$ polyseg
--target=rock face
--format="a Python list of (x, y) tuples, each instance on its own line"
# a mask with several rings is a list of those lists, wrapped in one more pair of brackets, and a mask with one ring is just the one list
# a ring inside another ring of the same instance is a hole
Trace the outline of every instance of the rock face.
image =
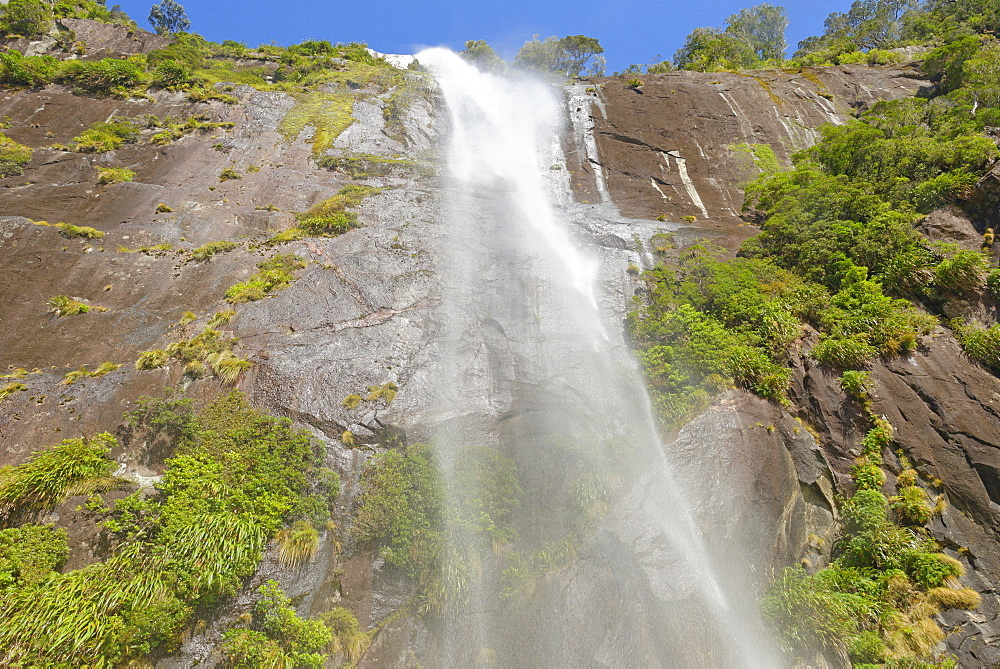
[[(793, 152), (810, 147), (818, 136), (818, 127), (824, 124), (843, 124), (853, 110), (864, 108), (879, 100), (911, 96), (923, 83), (912, 70), (839, 66), (780, 71), (754, 71), (742, 73), (702, 73), (685, 71), (643, 76), (641, 87), (628, 87), (624, 77), (586, 80), (596, 99), (593, 121), (600, 164), (613, 202), (628, 217), (674, 221), (693, 216), (702, 229), (720, 231), (732, 246), (754, 233), (740, 218), (743, 185), (761, 172), (754, 162), (769, 159), (759, 148), (767, 146), (780, 166), (788, 166)], [(576, 169), (575, 189), (582, 199), (597, 199), (592, 164), (582, 161)]]
[[(137, 397), (183, 383), (194, 397), (208, 398), (226, 389), (217, 379), (183, 380), (180, 365), (139, 372), (132, 365), (140, 353), (192, 335), (220, 308), (227, 288), (251, 275), (266, 253), (258, 241), (293, 224), (293, 215), (334, 194), (351, 176), (317, 167), (311, 152), (312, 127), (288, 138), (280, 125), (297, 102), (291, 95), (235, 86), (238, 104), (191, 103), (176, 93), (156, 93), (153, 101), (94, 100), (51, 85), (39, 91), (7, 91), (0, 96), (0, 114), (11, 118), (10, 138), (37, 149), (24, 174), (0, 180), (0, 371), (37, 370), (20, 381), (29, 388), (0, 403), (0, 465), (21, 463), (39, 446), (72, 436), (116, 429)], [(428, 168), (448, 127), (432, 93), (415, 97), (398, 129), (385, 128), (386, 93), (357, 90), (353, 125), (337, 139), (332, 153), (406, 159), (362, 182), (384, 189), (357, 208), (362, 227), (337, 238), (304, 240), (282, 247), (311, 261), (293, 285), (264, 300), (241, 305), (226, 331), (254, 366), (236, 384), (256, 404), (312, 430), (345, 482), (338, 525), (348, 527), (357, 477), (368, 451), (344, 447), (339, 438), (348, 427), (376, 450), (397, 434), (425, 438), (442, 417), (435, 374), (447, 352), (439, 343), (445, 320), (438, 307), (449, 274), (442, 181)], [(754, 230), (739, 218), (742, 185), (756, 175), (767, 145), (780, 165), (815, 140), (820, 124), (846, 122), (852, 109), (911, 94), (923, 84), (907, 70), (850, 66), (787, 72), (650, 75), (635, 89), (615, 78), (593, 79), (567, 92), (573, 125), (563, 141), (576, 203), (565, 203), (575, 239), (601, 262), (601, 307), (616, 328), (636, 286), (624, 271), (629, 264), (649, 265), (646, 241), (661, 226), (675, 231), (682, 244), (706, 236), (734, 247)], [(690, 482), (688, 501), (715, 555), (742, 553), (752, 594), (759, 594), (775, 569), (802, 559), (822, 565), (836, 536), (836, 496), (843, 493), (864, 427), (857, 407), (842, 404), (837, 380), (799, 357), (793, 389), (794, 413), (743, 392), (731, 391), (674, 435), (667, 446), (680, 478)], [(908, 455), (951, 504), (932, 531), (970, 569), (969, 582), (984, 595), (980, 611), (948, 614), (948, 647), (969, 667), (1000, 661), (997, 585), (1000, 581), (1000, 403), (996, 378), (963, 357), (953, 339), (943, 333), (914, 355), (877, 364), (876, 410), (891, 420)], [(625, 559), (623, 546), (657, 548), (641, 528), (609, 521), (596, 529), (576, 561), (541, 586), (538, 602), (563, 602), (564, 634), (551, 656), (582, 665), (644, 664), (670, 651), (668, 639), (648, 639), (642, 622), (683, 603), (683, 595), (659, 596), (655, 559)], [(349, 606), (369, 628), (387, 620), (412, 597), (412, 583), (345, 539), (341, 553), (329, 533), (311, 569), (288, 574), (269, 555), (249, 586), (164, 667), (218, 662), (221, 631), (251, 604), (250, 595), (263, 578), (277, 578), (305, 612), (319, 613), (338, 603)], [(484, 352), (474, 372), (490, 382), (467, 400), (480, 408), (454, 417), (503, 442), (525, 446), (524, 460), (558, 460), (522, 427), (555, 386), (519, 386), (527, 363), (511, 353), (514, 341), (559, 347), (532, 330), (537, 286), (502, 284), (512, 298), (479, 315), (470, 345)], [(69, 141), (89, 125), (113, 115), (204, 116), (236, 127), (188, 135), (163, 148), (143, 141), (106, 154), (81, 154), (40, 147)], [(438, 631), (418, 619), (403, 617), (387, 622), (363, 661), (368, 666), (414, 666), (433, 653)], [(77, 22), (68, 25), (97, 55), (141, 52), (161, 45), (160, 38)], [(73, 510), (82, 499), (70, 499), (48, 519), (69, 528), (75, 542), (69, 568), (95, 560), (95, 528)], [(384, 413), (354, 414), (342, 405), (343, 397), (389, 380), (401, 386), (398, 398)], [(162, 469), (162, 461), (133, 446), (113, 455), (144, 485)], [(928, 233), (974, 245), (976, 230), (961, 216), (926, 221)], [(55, 318), (45, 301), (64, 294), (108, 310)], [(199, 262), (176, 250), (226, 239), (240, 247)], [(107, 376), (61, 384), (67, 371), (104, 362), (123, 364)], [(36, 221), (92, 226), (105, 234), (101, 239), (70, 238)], [(96, 166), (134, 169), (135, 181), (98, 187)], [(607, 601), (605, 626), (574, 616), (574, 607)], [(636, 518), (634, 502), (624, 498), (609, 513), (609, 519)], [(495, 266), (474, 275), (471, 280), (508, 280)], [(192, 324), (177, 324), (186, 310), (199, 316)], [(228, 167), (243, 178), (220, 181)]]

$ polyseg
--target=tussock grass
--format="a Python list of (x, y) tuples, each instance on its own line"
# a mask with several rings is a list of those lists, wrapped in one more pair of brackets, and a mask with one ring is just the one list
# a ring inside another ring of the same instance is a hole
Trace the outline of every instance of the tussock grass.
[(121, 485), (122, 481), (110, 476), (117, 464), (107, 456), (117, 444), (115, 439), (110, 433), (102, 433), (91, 439), (85, 438), (68, 439), (55, 446), (33, 453), (31, 459), (25, 464), (0, 469), (0, 513), (9, 513), (13, 510), (31, 510), (51, 508), (70, 496), (112, 489)]

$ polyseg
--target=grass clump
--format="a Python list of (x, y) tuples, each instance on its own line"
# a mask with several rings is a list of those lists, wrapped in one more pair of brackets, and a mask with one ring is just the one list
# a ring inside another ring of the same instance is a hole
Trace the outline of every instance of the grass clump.
[(237, 313), (233, 310), (225, 310), (216, 313), (210, 318), (207, 324), (207, 328), (216, 329), (228, 324)]
[(22, 174), (26, 165), (30, 162), (34, 150), (24, 145), (20, 144), (2, 133), (0, 133), (0, 177), (5, 177), (16, 176)]
[(289, 527), (279, 531), (275, 537), (278, 544), (278, 560), (291, 568), (295, 568), (305, 562), (311, 561), (317, 551), (319, 543), (319, 533), (308, 520), (298, 520)]
[(416, 170), (425, 174), (430, 173), (432, 169), (427, 166), (408, 159), (396, 158), (388, 158), (371, 154), (352, 154), (343, 156), (332, 156), (328, 155), (320, 156), (316, 161), (318, 166), (333, 171), (338, 171), (348, 175), (353, 179), (367, 178), (373, 176), (386, 176), (392, 173), (394, 169)]
[[(292, 430), (288, 421), (276, 419), (254, 410), (239, 393), (218, 398), (196, 414), (187, 400), (142, 398), (136, 411), (127, 416), (130, 424), (151, 439), (164, 438), (175, 447), (155, 495), (133, 494), (114, 503), (101, 522), (108, 533), (110, 558), (63, 574), (49, 572), (39, 585), (8, 588), (0, 592), (0, 604), (6, 615), (0, 630), (0, 649), (7, 663), (53, 666), (122, 666), (150, 655), (176, 651), (195, 609), (217, 605), (220, 598), (233, 595), (256, 568), (269, 538), (284, 524), (302, 518), (328, 515), (332, 496), (323, 483), (311, 483), (317, 476), (318, 448), (307, 434)], [(307, 628), (326, 638), (324, 625)]]
[(287, 287), (295, 280), (293, 272), (306, 266), (306, 262), (300, 256), (293, 254), (278, 254), (273, 258), (258, 264), (259, 271), (250, 278), (231, 287), (227, 291), (225, 297), (226, 301), (232, 304), (236, 304), (263, 299), (268, 294)]
[(88, 313), (91, 309), (91, 307), (66, 295), (60, 295), (49, 299), (47, 305), (50, 311), (58, 316), (70, 316)]
[(98, 179), (97, 181), (98, 185), (107, 185), (124, 182), (129, 182), (133, 180), (135, 176), (135, 172), (128, 168), (103, 168), (97, 167)]
[(348, 609), (341, 607), (336, 607), (330, 611), (320, 615), (319, 619), (331, 630), (333, 638), (329, 647), (330, 653), (342, 653), (345, 661), (352, 664), (358, 662), (372, 641), (372, 634), (362, 631), (357, 619)]
[(209, 242), (191, 251), (191, 258), (196, 261), (201, 261), (209, 259), (218, 253), (222, 253), (233, 250), (239, 246), (237, 243), (228, 241), (217, 241), (215, 242)]
[(138, 122), (133, 119), (121, 117), (113, 117), (110, 121), (94, 123), (82, 133), (72, 140), (72, 146), (74, 151), (85, 153), (103, 153), (119, 149), (123, 144), (136, 142), (141, 132), (141, 128)]
[(8, 382), (8, 383), (0, 387), (0, 402), (4, 401), (15, 393), (18, 392), (26, 391), (28, 387), (24, 384), (19, 382)]
[(226, 384), (234, 384), (245, 371), (252, 367), (251, 362), (236, 355), (232, 350), (238, 341), (233, 338), (223, 338), (218, 330), (213, 329), (210, 325), (192, 338), (173, 342), (164, 349), (152, 349), (141, 354), (135, 364), (136, 370), (150, 370), (162, 367), (173, 359), (185, 364), (185, 374), (194, 378), (203, 378), (211, 372)]
[(186, 135), (196, 131), (206, 133), (218, 129), (230, 130), (236, 125), (230, 122), (211, 122), (202, 116), (195, 115), (181, 120), (169, 118), (158, 125), (161, 129), (150, 137), (150, 143), (161, 146), (170, 144)]
[(165, 350), (158, 349), (142, 352), (134, 364), (137, 371), (157, 369), (166, 364), (170, 357)]
[(80, 237), (86, 239), (99, 239), (104, 236), (104, 232), (98, 230), (92, 227), (86, 226), (79, 226), (62, 222), (55, 225), (65, 237)]
[(120, 364), (105, 362), (99, 365), (95, 370), (89, 370), (85, 365), (79, 369), (70, 372), (66, 375), (61, 383), (65, 385), (70, 385), (82, 378), (98, 378), (107, 374), (120, 368)]
[(121, 481), (110, 475), (117, 467), (117, 463), (108, 457), (110, 450), (118, 445), (115, 439), (110, 433), (103, 433), (91, 438), (64, 439), (60, 444), (33, 453), (30, 460), (24, 464), (0, 468), (0, 513), (8, 515), (13, 511), (21, 512), (52, 508), (71, 496), (112, 489), (121, 485)]
[(223, 169), (218, 176), (220, 183), (228, 180), (235, 180), (242, 179), (244, 175), (242, 175), (236, 171), (231, 167)]
[(296, 226), (280, 233), (267, 241), (271, 244), (283, 243), (309, 237), (327, 237), (338, 236), (362, 225), (354, 212), (348, 209), (358, 205), (366, 198), (381, 191), (381, 188), (356, 185), (349, 185), (340, 189), (336, 195), (312, 207), (308, 211), (296, 215)]
[(990, 368), (996, 372), (1000, 372), (1000, 324), (994, 324), (988, 327), (975, 322), (959, 318), (953, 320), (949, 323), (965, 354), (970, 358)]

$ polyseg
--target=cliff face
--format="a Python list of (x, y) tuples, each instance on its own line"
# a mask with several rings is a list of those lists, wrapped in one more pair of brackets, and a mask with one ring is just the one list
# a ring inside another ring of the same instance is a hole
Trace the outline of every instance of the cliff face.
[[(619, 78), (588, 81), (597, 157), (578, 141), (573, 184), (580, 199), (601, 200), (600, 179), (607, 183), (604, 193), (625, 214), (638, 218), (685, 219), (707, 239), (733, 249), (755, 231), (739, 215), (742, 203), (741, 186), (760, 173), (760, 144), (769, 147), (780, 165), (789, 165), (789, 155), (814, 143), (818, 125), (846, 123), (854, 110), (867, 108), (879, 100), (910, 96), (927, 84), (911, 69), (842, 66), (739, 74), (678, 72), (644, 77), (642, 87), (629, 87)], [(1000, 660), (996, 634), (1000, 611), (995, 584), (1000, 582), (997, 557), (1000, 515), (1000, 419), (996, 377), (964, 356), (951, 334), (940, 328), (917, 354), (878, 362), (873, 370), (877, 383), (874, 410), (896, 426), (898, 442), (921, 473), (941, 484), (929, 492), (944, 496), (949, 505), (931, 531), (970, 571), (969, 581), (983, 596), (983, 605), (975, 612), (949, 612), (943, 620), (953, 631), (945, 643), (964, 666), (982, 666)], [(763, 441), (774, 445), (756, 452), (763, 458), (782, 451), (797, 468), (798, 485), (782, 481), (779, 467), (762, 467), (752, 486), (770, 492), (755, 501), (787, 535), (779, 533), (770, 567), (804, 558), (814, 564), (828, 553), (832, 530), (833, 494), (850, 492), (849, 471), (859, 453), (857, 446), (869, 426), (856, 407), (844, 402), (837, 376), (821, 369), (804, 355), (815, 340), (807, 333), (794, 359), (793, 412), (817, 439), (796, 439), (785, 428)], [(931, 238), (978, 250), (984, 228), (997, 225), (995, 176), (989, 175), (980, 183), (965, 212), (947, 209), (934, 212), (920, 223), (921, 230)], [(971, 313), (991, 321), (988, 311), (974, 304), (962, 304), (953, 315)], [(738, 454), (742, 437), (722, 437), (715, 443)], [(737, 403), (736, 414), (749, 423), (752, 405)], [(749, 425), (781, 425), (780, 421), (757, 421)], [(702, 416), (681, 431), (681, 436), (703, 420)], [(892, 495), (893, 476), (884, 491)], [(746, 476), (746, 468), (731, 468)], [(724, 401), (713, 411), (726, 410)]]
[[(178, 93), (157, 92), (147, 101), (96, 99), (52, 85), (37, 91), (7, 91), (0, 99), (0, 113), (12, 122), (7, 136), (36, 149), (23, 174), (0, 180), (0, 369), (38, 370), (17, 381), (28, 387), (0, 403), (0, 465), (21, 463), (37, 448), (69, 436), (116, 430), (139, 396), (182, 384), (193, 397), (208, 398), (228, 388), (218, 379), (184, 379), (182, 363), (140, 372), (133, 366), (140, 353), (194, 335), (224, 303), (226, 289), (250, 276), (273, 251), (260, 242), (293, 224), (293, 212), (302, 212), (353, 182), (383, 188), (356, 208), (363, 226), (339, 237), (302, 240), (281, 247), (310, 261), (292, 285), (263, 300), (242, 304), (225, 332), (253, 365), (236, 384), (255, 404), (311, 430), (326, 448), (326, 462), (343, 474), (340, 524), (346, 527), (365, 450), (348, 449), (339, 439), (349, 426), (376, 449), (400, 430), (420, 438), (440, 416), (434, 406), (434, 366), (445, 355), (438, 347), (441, 317), (435, 310), (443, 273), (442, 192), (432, 166), (445, 124), (432, 94), (419, 89), (392, 128), (383, 113), (396, 90), (329, 88), (329, 94), (351, 95), (353, 123), (334, 141), (332, 155), (383, 158), (383, 170), (360, 177), (317, 167), (312, 154), (315, 126), (290, 123), (304, 99), (235, 85), (236, 103), (190, 102)], [(747, 75), (680, 73), (647, 76), (638, 90), (613, 77), (586, 82), (569, 93), (569, 113), (577, 122), (564, 143), (578, 207), (571, 210), (580, 237), (602, 261), (605, 306), (622, 315), (637, 284), (624, 270), (649, 258), (644, 241), (662, 225), (678, 229), (680, 239), (708, 237), (733, 249), (754, 230), (740, 218), (741, 186), (756, 175), (767, 145), (780, 165), (815, 140), (819, 124), (846, 122), (852, 109), (911, 94), (924, 83), (905, 70), (849, 66)], [(712, 471), (690, 500), (702, 524), (716, 529), (708, 543), (722, 554), (735, 549), (748, 555), (754, 588), (762, 589), (773, 570), (803, 558), (822, 564), (835, 537), (836, 504), (865, 428), (859, 412), (841, 403), (838, 380), (800, 356), (796, 360), (792, 413), (742, 391), (731, 391), (674, 435), (671, 445), (685, 476)], [(1000, 661), (997, 584), (1000, 580), (1000, 402), (994, 377), (963, 357), (953, 339), (943, 331), (918, 354), (877, 364), (876, 412), (889, 417), (912, 462), (937, 480), (951, 505), (932, 530), (971, 571), (971, 584), (984, 595), (980, 611), (948, 613), (949, 647), (969, 667)], [(252, 585), (200, 634), (186, 641), (174, 665), (217, 660), (220, 631), (248, 606), (247, 594), (265, 577), (278, 578), (304, 611), (322, 612), (338, 601), (351, 607), (366, 626), (382, 622), (412, 595), (407, 582), (350, 542), (336, 552), (331, 531), (310, 570), (283, 571), (269, 553)], [(607, 615), (627, 622), (616, 638), (592, 639), (592, 621), (568, 620), (577, 664), (613, 656), (643, 633), (641, 621), (665, 605), (647, 593), (589, 589), (621, 544), (641, 540), (600, 533), (577, 564), (548, 585), (558, 598), (621, 598), (629, 607)], [(235, 127), (191, 133), (163, 147), (141, 140), (110, 153), (84, 154), (40, 147), (68, 143), (86, 127), (114, 116), (203, 117)], [(433, 642), (419, 622), (395, 619), (378, 637), (366, 660), (371, 666), (407, 665)], [(490, 405), (486, 382), (517, 388), (517, 361), (504, 358), (508, 333), (483, 319), (478, 336), (483, 348), (483, 405)], [(73, 546), (69, 569), (95, 560), (96, 529), (71, 499), (44, 518), (70, 530)], [(114, 454), (126, 473), (147, 487), (162, 470), (162, 459), (120, 434), (126, 447)], [(357, 415), (342, 406), (343, 397), (389, 381), (399, 384), (399, 398), (382, 414)], [(529, 402), (512, 391), (478, 419), (500, 439), (516, 437), (517, 416)], [(136, 39), (80, 23), (94, 55), (157, 47), (154, 37)], [(56, 318), (45, 303), (59, 294), (108, 310)], [(62, 384), (66, 372), (106, 361), (123, 365), (107, 375)], [(104, 233), (101, 239), (72, 238), (36, 221), (91, 226)], [(100, 186), (96, 167), (132, 168), (135, 181)], [(189, 250), (216, 241), (232, 241), (238, 248), (196, 261)], [(640, 583), (646, 564), (628, 564)], [(626, 218), (597, 205), (607, 198)], [(227, 168), (242, 178), (219, 180)], [(178, 324), (187, 310), (198, 320)]]

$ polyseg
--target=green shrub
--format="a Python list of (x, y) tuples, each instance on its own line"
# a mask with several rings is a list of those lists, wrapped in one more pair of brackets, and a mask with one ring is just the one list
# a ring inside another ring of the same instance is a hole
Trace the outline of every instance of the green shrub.
[(22, 145), (0, 133), (0, 177), (6, 177), (19, 175), (23, 173), (24, 168), (30, 161), (32, 156), (33, 150), (29, 147)]
[(8, 588), (22, 588), (31, 587), (43, 582), (55, 571), (60, 570), (70, 555), (65, 530), (55, 528), (51, 525), (28, 525), (0, 530), (0, 592)]
[(821, 364), (830, 367), (842, 369), (865, 367), (875, 360), (878, 355), (878, 349), (865, 341), (863, 337), (827, 337), (820, 340), (809, 354)]
[(129, 182), (133, 180), (135, 172), (128, 168), (102, 168), (98, 167), (98, 185), (106, 185), (124, 182)]
[(54, 78), (59, 66), (59, 61), (52, 56), (46, 55), (24, 57), (22, 53), (15, 49), (11, 49), (0, 54), (0, 83), (7, 86), (31, 88), (39, 87), (51, 82)]
[(141, 65), (135, 62), (111, 58), (107, 58), (97, 61), (89, 61), (71, 60), (64, 63), (56, 78), (59, 82), (93, 94), (113, 93), (117, 95), (126, 96), (135, 90), (145, 86), (148, 80)]
[(874, 390), (873, 382), (871, 378), (871, 373), (866, 371), (858, 371), (848, 370), (841, 373), (840, 382), (841, 387), (847, 395), (860, 402), (865, 402), (870, 400)]
[(988, 263), (984, 254), (976, 251), (960, 250), (953, 250), (950, 256), (940, 261), (934, 269), (935, 284), (941, 289), (949, 293), (962, 294), (975, 291), (982, 287), (986, 278)]
[(0, 513), (9, 513), (15, 509), (19, 511), (51, 508), (70, 496), (112, 489), (122, 484), (110, 475), (118, 465), (108, 457), (111, 449), (118, 446), (115, 438), (110, 433), (102, 433), (91, 439), (81, 438), (64, 440), (59, 444), (34, 453), (28, 462), (17, 466), (0, 468)]
[[(116, 501), (103, 524), (109, 535), (111, 558), (62, 574), (53, 574), (37, 586), (0, 589), (0, 604), (6, 616), (0, 630), (0, 647), (6, 662), (16, 665), (121, 666), (146, 655), (175, 651), (194, 611), (216, 605), (220, 597), (233, 595), (256, 568), (268, 539), (283, 523), (314, 507), (311, 477), (316, 470), (318, 452), (309, 435), (292, 430), (288, 421), (271, 418), (252, 409), (238, 392), (216, 399), (194, 416), (184, 400), (153, 401), (145, 397), (133, 423), (136, 428), (169, 435), (176, 448), (153, 498), (137, 493)], [(330, 634), (322, 623), (289, 622), (283, 611), (286, 602), (273, 595), (267, 613), (278, 613), (269, 624), (287, 634), (298, 662), (311, 661), (312, 649)]]
[(954, 319), (949, 323), (965, 354), (971, 358), (995, 370), (1000, 371), (1000, 324), (995, 324), (987, 328), (975, 322), (967, 322), (962, 319)]
[(220, 183), (228, 180), (242, 179), (242, 175), (237, 172), (232, 168), (226, 168), (221, 171), (218, 176)]

